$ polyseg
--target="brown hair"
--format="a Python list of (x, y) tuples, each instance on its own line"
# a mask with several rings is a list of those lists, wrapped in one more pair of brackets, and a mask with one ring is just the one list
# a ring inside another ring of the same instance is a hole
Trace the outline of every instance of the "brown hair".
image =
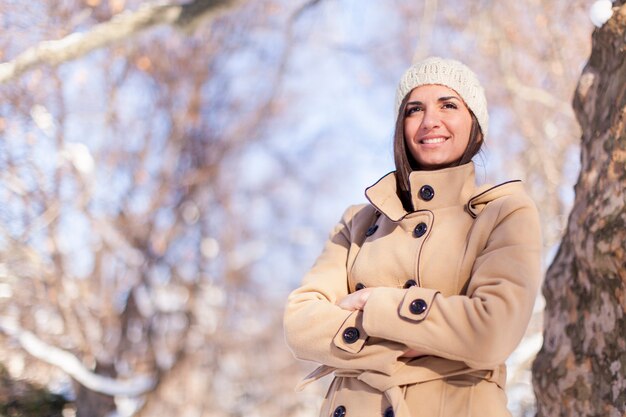
[[(407, 211), (413, 211), (409, 180), (409, 175), (413, 171), (422, 169), (407, 148), (404, 133), (404, 128), (405, 110), (410, 94), (407, 94), (400, 105), (395, 126), (393, 149), (396, 171), (397, 193)], [(468, 107), (472, 121), (468, 145), (460, 159), (443, 168), (462, 165), (471, 161), (474, 156), (480, 151), (483, 143), (483, 134), (478, 121), (473, 112)]]

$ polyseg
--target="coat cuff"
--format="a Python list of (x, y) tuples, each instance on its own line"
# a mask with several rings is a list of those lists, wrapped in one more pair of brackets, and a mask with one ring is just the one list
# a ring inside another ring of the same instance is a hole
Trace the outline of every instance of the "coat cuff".
[(347, 318), (339, 329), (333, 339), (333, 345), (344, 351), (355, 354), (360, 352), (366, 342), (367, 336), (362, 324), (363, 315), (360, 310), (354, 310)]
[(407, 291), (399, 310), (399, 315), (405, 319), (415, 322), (420, 322), (426, 318), (433, 304), (434, 298), (440, 292), (433, 289), (417, 287), (410, 287)]
[(417, 287), (411, 287), (408, 289), (386, 288), (375, 288), (370, 295), (363, 311), (363, 326), (368, 335), (378, 337), (388, 338), (393, 332), (395, 322), (402, 321), (419, 322), (425, 319), (428, 315), (435, 297), (440, 292), (432, 289)]

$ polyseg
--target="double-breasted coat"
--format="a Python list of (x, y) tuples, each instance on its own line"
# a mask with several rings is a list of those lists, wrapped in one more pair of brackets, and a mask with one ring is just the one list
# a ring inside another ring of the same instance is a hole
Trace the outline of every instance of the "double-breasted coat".
[[(473, 162), (462, 166), (432, 171), (413, 171), (409, 179), (414, 212), (406, 212), (397, 195), (395, 173), (389, 173), (365, 191), (370, 204), (350, 206), (333, 230), (321, 254), (298, 288), (289, 295), (283, 323), (287, 342), (296, 357), (321, 364), (305, 381), (310, 381), (332, 372), (336, 373), (319, 414), (323, 417), (509, 416), (504, 389), (506, 374), (504, 362), (520, 341), (528, 324), (541, 278), (541, 235), (537, 209), (518, 180), (494, 186), (475, 187)], [(363, 287), (374, 287), (363, 310), (349, 311), (339, 308), (335, 303), (348, 294)], [(409, 348), (420, 354), (415, 358), (402, 357)]]

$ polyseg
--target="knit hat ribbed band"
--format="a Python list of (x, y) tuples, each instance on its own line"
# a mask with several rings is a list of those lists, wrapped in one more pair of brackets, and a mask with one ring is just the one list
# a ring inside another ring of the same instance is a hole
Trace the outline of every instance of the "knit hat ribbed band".
[(476, 117), (481, 128), (484, 139), (487, 135), (488, 125), (488, 115), (486, 98), (483, 89), (474, 73), (466, 66), (460, 62), (455, 60), (436, 57), (430, 57), (412, 65), (403, 75), (397, 89), (395, 110), (397, 115), (403, 98), (415, 88), (423, 85), (432, 84), (443, 85), (456, 91)]

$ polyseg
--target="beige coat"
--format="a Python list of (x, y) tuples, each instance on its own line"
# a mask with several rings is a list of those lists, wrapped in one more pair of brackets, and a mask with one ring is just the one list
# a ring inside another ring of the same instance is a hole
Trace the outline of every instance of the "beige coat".
[[(333, 231), (321, 254), (299, 287), (289, 295), (284, 318), (286, 339), (295, 356), (322, 364), (304, 383), (332, 372), (336, 373), (321, 410), (321, 417), (509, 416), (504, 389), (506, 377), (504, 362), (522, 338), (529, 320), (541, 278), (540, 256), (541, 244), (540, 226), (536, 208), (518, 180), (492, 187), (475, 187), (473, 162), (462, 166), (435, 171), (416, 171), (409, 176), (415, 212), (407, 213), (396, 195), (395, 173), (389, 173), (365, 191), (370, 204), (349, 207)], [(363, 311), (346, 311), (335, 305), (338, 300), (363, 286), (374, 288)], [(422, 355), (413, 359), (401, 357), (410, 348)]]

